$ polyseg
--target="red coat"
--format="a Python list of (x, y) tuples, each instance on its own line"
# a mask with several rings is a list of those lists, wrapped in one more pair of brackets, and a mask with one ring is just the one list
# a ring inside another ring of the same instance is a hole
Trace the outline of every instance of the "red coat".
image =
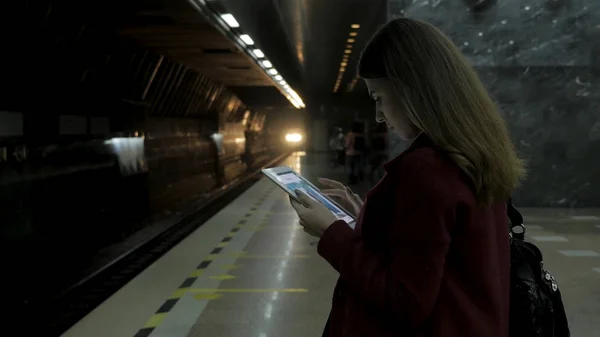
[(490, 208), (478, 208), (468, 180), (451, 160), (435, 149), (427, 137), (421, 136), (403, 154), (385, 165), (387, 175), (369, 192), (354, 231), (344, 221), (338, 221), (327, 229), (318, 244), (318, 251), (340, 275), (334, 292), (332, 308), (325, 337), (386, 337), (390, 336), (447, 337), (508, 337), (509, 285), (509, 249), (508, 226), (505, 203), (499, 202)]

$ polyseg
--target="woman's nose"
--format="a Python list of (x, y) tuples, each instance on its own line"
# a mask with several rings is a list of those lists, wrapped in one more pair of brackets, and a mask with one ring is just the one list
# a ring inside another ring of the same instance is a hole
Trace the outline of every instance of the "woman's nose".
[(382, 123), (386, 120), (384, 120), (384, 116), (382, 112), (378, 109), (376, 109), (376, 122), (381, 123)]

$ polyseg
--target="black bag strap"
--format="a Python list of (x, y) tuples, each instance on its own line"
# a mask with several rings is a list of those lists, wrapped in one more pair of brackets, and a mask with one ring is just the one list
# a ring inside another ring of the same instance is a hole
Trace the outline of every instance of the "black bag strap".
[(525, 233), (525, 229), (524, 220), (522, 215), (515, 207), (512, 202), (512, 198), (509, 198), (506, 203), (507, 205), (507, 214), (511, 224), (509, 232), (511, 238), (516, 238), (524, 241)]

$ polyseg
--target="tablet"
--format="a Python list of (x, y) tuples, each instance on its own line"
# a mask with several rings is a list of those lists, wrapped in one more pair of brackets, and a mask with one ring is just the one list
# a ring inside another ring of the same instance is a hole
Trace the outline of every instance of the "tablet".
[(294, 191), (298, 189), (304, 192), (313, 199), (318, 201), (325, 205), (339, 220), (343, 220), (354, 229), (356, 219), (334, 201), (321, 193), (319, 189), (291, 168), (292, 167), (282, 166), (280, 167), (276, 167), (264, 169), (262, 170), (263, 174), (276, 184), (297, 201), (299, 201)]

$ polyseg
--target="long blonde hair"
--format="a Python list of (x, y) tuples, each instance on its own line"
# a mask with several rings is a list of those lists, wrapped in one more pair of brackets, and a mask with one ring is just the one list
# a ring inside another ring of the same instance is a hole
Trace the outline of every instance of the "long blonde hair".
[(370, 79), (387, 78), (391, 81), (400, 99), (402, 111), (414, 125), (429, 137), (439, 149), (447, 154), (472, 181), (478, 201), (485, 205), (508, 198), (524, 177), (526, 172), (524, 163), (519, 157), (512, 142), (505, 122), (474, 70), (458, 48), (439, 30), (426, 22), (407, 18), (402, 18), (391, 21), (381, 28), (368, 43), (361, 56), (358, 68), (359, 76)]

